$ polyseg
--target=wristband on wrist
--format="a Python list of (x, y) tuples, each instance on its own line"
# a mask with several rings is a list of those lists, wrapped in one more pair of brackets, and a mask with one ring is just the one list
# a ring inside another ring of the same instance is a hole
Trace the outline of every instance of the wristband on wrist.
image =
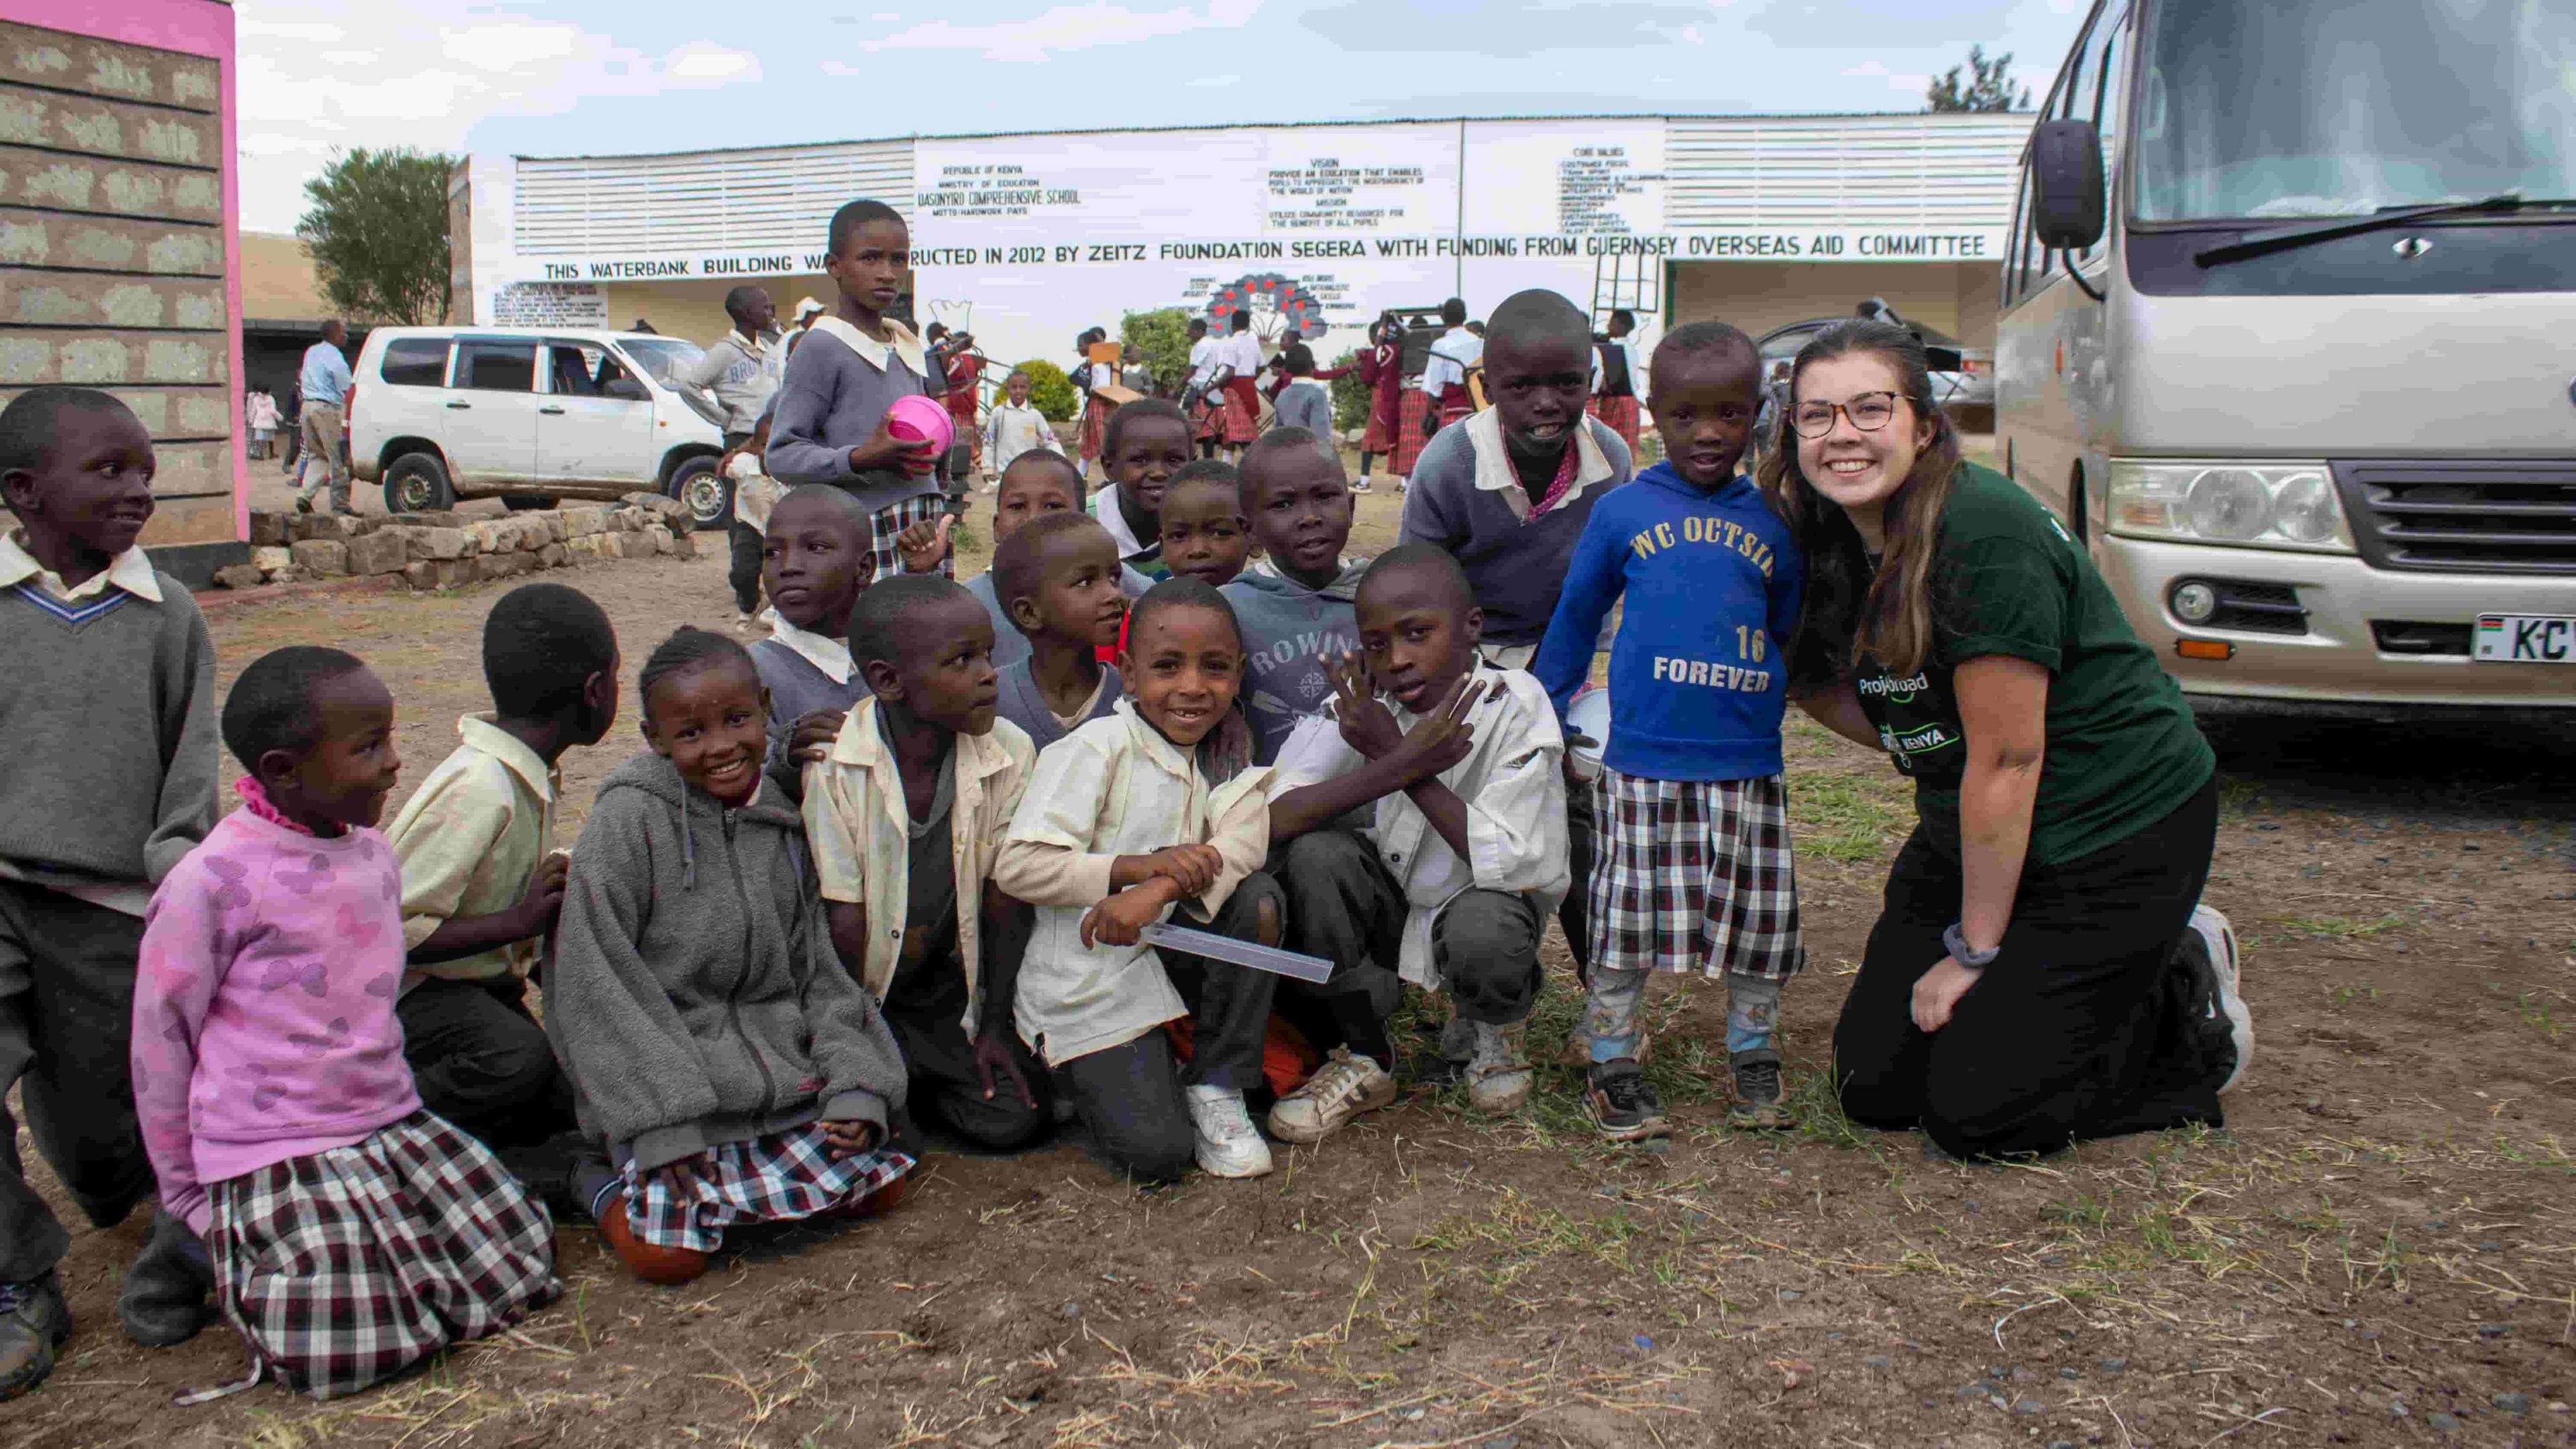
[(1968, 943), (1960, 923), (1954, 923), (1944, 929), (1942, 936), (1943, 943), (1950, 956), (1964, 966), (1980, 969), (1988, 965), (2000, 955), (2000, 945), (1984, 951), (1974, 950)]

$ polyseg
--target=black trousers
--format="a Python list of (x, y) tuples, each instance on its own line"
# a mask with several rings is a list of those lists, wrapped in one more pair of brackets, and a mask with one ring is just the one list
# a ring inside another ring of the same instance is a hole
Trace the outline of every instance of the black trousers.
[[(1121, 1045), (1077, 1057), (1055, 1068), (1054, 1081), (1090, 1134), (1095, 1150), (1112, 1168), (1143, 1182), (1171, 1182), (1186, 1174), (1195, 1161), (1195, 1130), (1187, 1110), (1184, 1087), (1208, 1086), (1247, 1090), (1261, 1085), (1263, 1043), (1278, 977), (1265, 972), (1170, 951), (1161, 951), (1162, 968), (1191, 1013), (1193, 1055), (1186, 1068), (1177, 1061), (1166, 1033), (1157, 1028)], [(1239, 884), (1209, 930), (1241, 940), (1254, 940), (1258, 901), (1281, 899), (1279, 884), (1266, 872), (1255, 872)]]
[(2216, 1094), (2226, 1070), (2193, 1022), (2193, 980), (2175, 952), (2207, 877), (2214, 843), (2217, 793), (2214, 780), (2186, 803), (2137, 835), (2075, 860), (2025, 869), (1999, 956), (1958, 1003), (1949, 1024), (1927, 1036), (1910, 1019), (1914, 984), (1946, 955), (1941, 933), (1959, 916), (1960, 862), (1935, 850), (1920, 827), (1899, 853), (1886, 888), (1884, 905), (1834, 1033), (1837, 1080), (1844, 1111), (1856, 1122), (1882, 1130), (1921, 1127), (1939, 1148), (1957, 1157), (2049, 1152), (2089, 1139), (2223, 1120)]
[(1052, 1125), (1049, 1078), (1013, 1032), (1004, 1032), (1012, 1056), (1037, 1103), (1031, 1109), (1007, 1080), (997, 1080), (995, 1094), (987, 1100), (974, 1060), (972, 1040), (950, 1002), (940, 1002), (928, 1010), (913, 1009), (897, 995), (885, 1002), (884, 1014), (903, 1054), (909, 1077), (906, 1112), (942, 1128), (978, 1148), (1006, 1152), (1030, 1145)]
[(142, 920), (43, 887), (0, 879), (0, 1282), (36, 1279), (63, 1258), (69, 1234), (26, 1178), (6, 1093), (18, 1084), (32, 1142), (94, 1227), (112, 1227), (154, 1192), (154, 1176), (139, 1128), (131, 1083), (130, 1036)]
[(730, 521), (728, 525), (729, 554), (728, 581), (740, 613), (751, 613), (757, 609), (761, 598), (763, 538), (761, 532), (739, 521)]
[[(1354, 831), (1328, 828), (1300, 835), (1274, 851), (1270, 864), (1287, 897), (1287, 948), (1334, 962), (1334, 975), (1325, 984), (1282, 979), (1278, 1009), (1320, 1046), (1345, 1044), (1391, 1068), (1394, 1062), (1384, 1024), (1401, 1000), (1396, 968), (1409, 907), (1402, 889), (1371, 842)], [(1433, 948), (1442, 986), (1463, 1018), (1504, 1026), (1524, 1020), (1535, 1004), (1541, 983), (1538, 948), (1545, 922), (1534, 898), (1512, 893), (1470, 889), (1448, 905), (1433, 924)]]
[(482, 980), (427, 978), (401, 997), (396, 1007), (418, 1093), (427, 1108), (495, 1150), (534, 1145), (575, 1128), (573, 1093), (568, 1079), (560, 1070), (547, 1035), (525, 1005), (526, 983), (513, 974)]

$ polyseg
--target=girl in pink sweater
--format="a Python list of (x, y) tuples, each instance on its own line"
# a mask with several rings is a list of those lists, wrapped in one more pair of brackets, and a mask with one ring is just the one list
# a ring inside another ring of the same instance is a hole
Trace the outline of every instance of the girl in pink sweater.
[(390, 693), (357, 658), (333, 649), (299, 647), (272, 652), (247, 667), (223, 705), (222, 736), (249, 774), (235, 786), (244, 802), (169, 874), (151, 902), (142, 947), (131, 1065), (139, 1115), (165, 1206), (208, 1239), (221, 1310), (250, 1343), (255, 1367), (318, 1399), (358, 1391), (449, 1345), (501, 1331), (556, 1295), (549, 1218), (484, 1147), (420, 1107), (394, 1009), (404, 962), (399, 861), (375, 827), (398, 773)]

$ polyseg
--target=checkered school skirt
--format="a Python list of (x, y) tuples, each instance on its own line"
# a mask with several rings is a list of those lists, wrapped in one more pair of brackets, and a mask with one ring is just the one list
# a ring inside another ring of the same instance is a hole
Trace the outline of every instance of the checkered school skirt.
[(1640, 446), (1641, 430), (1641, 410), (1639, 400), (1633, 396), (1615, 397), (1595, 397), (1588, 402), (1587, 409), (1591, 415), (1605, 423), (1623, 439), (1633, 458)]
[(1627, 775), (1605, 768), (1593, 786), (1598, 835), (1590, 892), (1594, 970), (1731, 973), (1784, 981), (1800, 971), (1804, 957), (1783, 777), (1714, 782), (1670, 781)]
[[(947, 499), (942, 493), (925, 493), (901, 501), (871, 514), (871, 549), (876, 581), (891, 578), (903, 572), (903, 561), (896, 541), (905, 529), (925, 520), (935, 521), (947, 508)], [(943, 560), (938, 571), (942, 577), (954, 577), (954, 554)]]
[(692, 1189), (675, 1190), (667, 1175), (639, 1170), (630, 1162), (625, 1171), (625, 1207), (635, 1237), (654, 1246), (712, 1252), (720, 1246), (724, 1229), (737, 1223), (797, 1220), (855, 1203), (902, 1177), (916, 1165), (914, 1157), (886, 1147), (836, 1160), (818, 1123), (708, 1150), (707, 1160), (693, 1165), (695, 1183)]
[(1223, 387), (1224, 409), (1222, 441), (1228, 444), (1248, 444), (1259, 436), (1260, 398), (1254, 378), (1233, 378)]
[(1415, 388), (1407, 387), (1399, 395), (1396, 433), (1390, 469), (1397, 477), (1409, 477), (1427, 440), (1423, 432), (1424, 420), (1432, 405), (1428, 395)]
[(496, 1334), (558, 1296), (549, 1216), (482, 1145), (425, 1109), (399, 1120), (356, 1145), (288, 1159), (209, 1186), (213, 1217), (209, 1238), (220, 1309), (278, 1381), (320, 1400), (357, 1392), (448, 1346)]
[(1078, 434), (1079, 457), (1086, 462), (1099, 458), (1105, 451), (1106, 423), (1114, 408), (1106, 399), (1087, 398)]

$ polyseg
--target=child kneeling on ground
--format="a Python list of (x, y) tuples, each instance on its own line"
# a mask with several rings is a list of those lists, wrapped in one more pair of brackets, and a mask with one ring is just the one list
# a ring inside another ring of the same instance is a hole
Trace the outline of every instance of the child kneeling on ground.
[[(1483, 620), (1458, 561), (1435, 545), (1410, 543), (1377, 558), (1359, 584), (1354, 604), (1363, 654), (1333, 664), (1334, 717), (1304, 720), (1282, 748), (1271, 790), (1271, 836), (1289, 906), (1292, 948), (1334, 961), (1334, 979), (1312, 988), (1344, 1039), (1322, 1069), (1270, 1113), (1271, 1132), (1290, 1141), (1314, 1142), (1396, 1095), (1385, 1019), (1397, 995), (1382, 963), (1397, 961), (1402, 979), (1445, 994), (1452, 1013), (1441, 1037), (1442, 1057), (1467, 1084), (1471, 1106), (1490, 1114), (1518, 1110), (1533, 1081), (1521, 1036), (1540, 989), (1539, 942), (1569, 887), (1561, 731), (1547, 694), (1528, 673), (1487, 665), (1477, 652)], [(1369, 811), (1366, 829), (1333, 828), (1353, 809)]]
[(1049, 1127), (1043, 1077), (1012, 1030), (1011, 1015), (1028, 911), (991, 886), (992, 865), (1020, 805), (1036, 752), (1019, 727), (997, 718), (991, 623), (972, 594), (945, 579), (905, 577), (876, 585), (861, 596), (851, 618), (849, 643), (874, 697), (851, 712), (824, 760), (805, 771), (804, 812), (832, 937), (844, 964), (882, 1004), (910, 1074), (910, 1109), (982, 1149), (1009, 1150), (1026, 1146)]
[(735, 640), (684, 627), (657, 649), (641, 671), (642, 728), (652, 752), (629, 759), (605, 781), (574, 852), (547, 992), (547, 1026), (573, 1080), (583, 1129), (602, 1142), (616, 1176), (579, 1185), (611, 1249), (646, 1282), (683, 1283), (700, 1275), (730, 1226), (826, 1214), (868, 1215), (898, 1202), (911, 1156), (882, 1146), (905, 1091), (905, 1069), (877, 1004), (835, 959), (797, 808), (763, 780), (768, 705), (750, 657)]
[[(1001, 890), (1038, 908), (1017, 991), (1016, 1023), (1111, 1165), (1143, 1181), (1175, 1181), (1192, 1162), (1218, 1177), (1255, 1177), (1271, 1171), (1271, 1153), (1247, 1114), (1243, 1091), (1259, 1083), (1274, 977), (1253, 969), (1143, 944), (1140, 933), (1186, 902), (1193, 910), (1183, 923), (1275, 946), (1282, 926), (1278, 887), (1261, 869), (1267, 840), (1266, 770), (1249, 766), (1247, 733), (1233, 710), (1245, 655), (1232, 611), (1216, 591), (1193, 579), (1157, 584), (1135, 607), (1121, 669), (1132, 691), (1109, 718), (1091, 721), (1041, 753), (993, 875)], [(1178, 1067), (1164, 1024), (1187, 1021), (1193, 1046), (1187, 1068)]]
[(318, 1400), (361, 1390), (448, 1346), (501, 1332), (558, 1295), (549, 1216), (484, 1146), (420, 1105), (395, 1006), (405, 970), (401, 864), (375, 825), (398, 776), (391, 695), (362, 661), (336, 650), (297, 646), (255, 660), (234, 684), (221, 716), (223, 737), (248, 774), (234, 786), (244, 802), (171, 872), (154, 898), (143, 939), (131, 1062), (139, 1113), (166, 1207), (207, 1237), (221, 1312), (248, 1341), (257, 1365)]

